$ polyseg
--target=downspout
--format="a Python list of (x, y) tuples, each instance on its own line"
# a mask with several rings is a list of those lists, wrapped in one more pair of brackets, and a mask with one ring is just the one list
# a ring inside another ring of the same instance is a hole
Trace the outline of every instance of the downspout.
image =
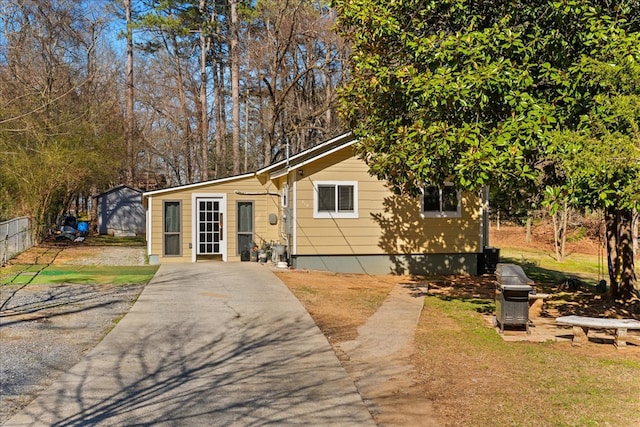
[(291, 238), (290, 242), (291, 248), (290, 258), (295, 255), (297, 255), (297, 231), (296, 227), (297, 215), (297, 191), (298, 183), (300, 176), (301, 171), (295, 170), (293, 176), (293, 182), (291, 190), (291, 196), (289, 200), (291, 206), (290, 211), (291, 215), (290, 219), (291, 227), (290, 225), (291, 234)]
[(482, 222), (483, 232), (483, 247), (490, 247), (489, 229), (490, 225), (490, 220), (489, 215), (490, 217), (489, 194), (489, 187), (485, 186), (483, 189), (483, 218)]
[(287, 172), (286, 177), (286, 188), (284, 188), (282, 192), (286, 191), (286, 196), (284, 200), (286, 201), (286, 206), (282, 206), (283, 212), (283, 231), (282, 236), (285, 241), (286, 252), (287, 256), (287, 264), (290, 265), (291, 248), (290, 244), (291, 240), (291, 224), (290, 205), (291, 201), (290, 194), (291, 185), (290, 178), (290, 144), (287, 138), (286, 149), (286, 168)]
[(147, 201), (147, 205), (146, 220), (147, 222), (146, 227), (147, 251), (147, 258), (149, 258), (152, 253), (152, 243), (153, 245), (152, 236), (152, 225), (151, 227), (152, 222), (153, 210), (152, 212), (153, 206), (153, 198), (148, 196)]

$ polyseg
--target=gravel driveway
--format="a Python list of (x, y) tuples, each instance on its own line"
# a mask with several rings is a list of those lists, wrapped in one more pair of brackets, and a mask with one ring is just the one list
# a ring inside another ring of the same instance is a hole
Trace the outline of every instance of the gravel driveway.
[[(142, 290), (142, 285), (117, 286), (105, 285), (38, 285), (26, 286), (9, 284), (0, 286), (0, 425), (32, 400), (59, 376), (78, 362), (86, 352), (95, 346), (130, 308)], [(102, 265), (139, 265), (144, 263), (144, 249), (138, 248), (106, 247), (82, 251), (82, 247), (73, 249), (81, 256), (67, 256), (63, 264)]]

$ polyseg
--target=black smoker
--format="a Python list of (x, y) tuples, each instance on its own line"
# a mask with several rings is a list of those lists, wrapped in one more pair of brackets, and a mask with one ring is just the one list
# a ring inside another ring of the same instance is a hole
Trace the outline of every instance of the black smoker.
[(526, 275), (520, 266), (512, 264), (497, 263), (496, 272), (497, 283), (495, 300), (496, 304), (496, 320), (500, 326), (500, 332), (503, 333), (505, 325), (512, 325), (525, 326), (527, 333), (529, 333), (529, 293), (533, 291), (531, 284), (532, 282)]

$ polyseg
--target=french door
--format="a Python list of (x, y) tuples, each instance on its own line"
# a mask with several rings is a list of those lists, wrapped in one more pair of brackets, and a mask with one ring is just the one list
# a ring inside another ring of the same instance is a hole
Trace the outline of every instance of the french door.
[(197, 255), (214, 255), (226, 253), (226, 247), (224, 244), (224, 228), (225, 224), (224, 220), (225, 212), (223, 198), (215, 197), (200, 197), (196, 199), (196, 251)]

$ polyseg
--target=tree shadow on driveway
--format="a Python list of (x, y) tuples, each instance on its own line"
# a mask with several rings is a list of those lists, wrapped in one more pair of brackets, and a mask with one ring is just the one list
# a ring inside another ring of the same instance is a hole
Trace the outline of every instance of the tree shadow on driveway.
[(122, 334), (111, 334), (81, 362), (64, 375), (48, 390), (6, 425), (41, 425), (64, 426), (93, 425), (174, 425), (354, 424), (365, 425), (371, 421), (354, 388), (327, 344), (318, 339), (317, 331), (300, 318), (259, 316), (254, 318), (237, 318), (230, 321), (242, 323), (213, 336), (202, 323), (161, 324), (134, 331), (135, 339), (117, 340)]

